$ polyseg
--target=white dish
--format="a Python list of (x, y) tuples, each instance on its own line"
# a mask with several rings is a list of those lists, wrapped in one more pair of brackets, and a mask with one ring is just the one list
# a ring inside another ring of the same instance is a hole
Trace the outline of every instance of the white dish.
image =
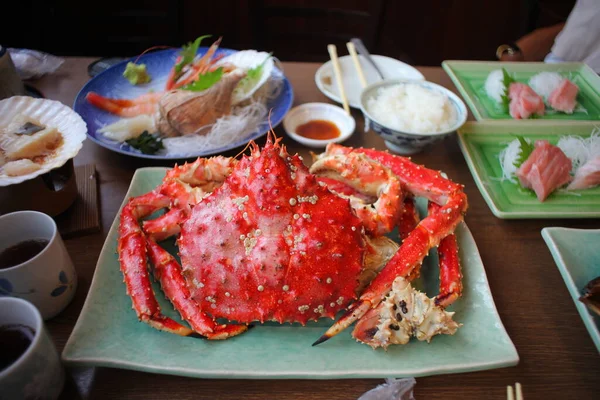
[[(415, 68), (407, 64), (392, 58), (379, 55), (371, 55), (372, 58), (382, 72), (385, 80), (396, 79), (419, 80), (425, 80), (424, 76)], [(360, 108), (360, 95), (363, 89), (361, 85), (353, 62), (351, 56), (344, 56), (339, 58), (340, 67), (343, 83), (349, 104), (352, 108)], [(318, 88), (322, 93), (331, 99), (341, 104), (342, 103), (334, 73), (331, 61), (328, 61), (319, 68), (315, 75), (315, 81)], [(368, 85), (382, 80), (373, 66), (364, 59), (364, 57), (359, 55), (359, 60), (361, 65)]]
[(64, 142), (53, 157), (44, 162), (39, 169), (28, 174), (17, 176), (8, 176), (0, 173), (0, 186), (6, 186), (23, 182), (60, 167), (79, 152), (86, 137), (87, 127), (81, 116), (65, 105), (57, 101), (20, 96), (14, 96), (0, 101), (0, 129), (8, 125), (15, 115), (22, 114), (37, 120), (46, 126), (55, 127), (62, 134)]
[[(283, 121), (284, 128), (287, 134), (295, 140), (304, 145), (315, 148), (324, 148), (327, 144), (341, 142), (349, 138), (355, 130), (355, 121), (353, 117), (349, 115), (341, 108), (337, 106), (325, 103), (307, 103), (296, 107), (288, 112)], [(336, 125), (340, 131), (340, 136), (332, 139), (319, 140), (307, 138), (299, 135), (296, 132), (297, 127), (312, 120), (325, 120), (330, 121)]]
[(234, 105), (249, 99), (269, 80), (275, 66), (273, 58), (268, 52), (261, 52), (254, 50), (243, 50), (224, 57), (215, 65), (232, 64), (239, 68), (243, 68), (247, 70), (263, 65), (260, 77), (257, 79), (252, 88), (244, 92), (236, 89), (233, 94), (232, 105)]

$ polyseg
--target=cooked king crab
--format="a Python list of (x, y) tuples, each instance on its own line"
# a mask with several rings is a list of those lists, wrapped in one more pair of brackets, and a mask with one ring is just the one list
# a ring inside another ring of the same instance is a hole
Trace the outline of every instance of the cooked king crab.
[[(461, 186), (442, 177), (439, 173), (414, 164), (407, 159), (372, 150), (330, 145), (325, 153), (317, 157), (310, 170), (303, 163), (301, 157), (289, 155), (280, 141), (270, 134), (263, 150), (251, 142), (252, 153), (239, 159), (215, 157), (176, 167), (168, 172), (162, 184), (150, 193), (131, 199), (122, 210), (118, 245), (119, 257), (127, 288), (139, 318), (156, 328), (182, 335), (197, 333), (209, 339), (224, 339), (244, 332), (252, 321), (305, 322), (326, 316), (331, 318), (348, 307), (348, 311), (315, 345), (336, 334), (366, 314), (353, 333), (354, 337), (375, 347), (402, 342), (393, 338), (389, 312), (382, 301), (386, 296), (416, 304), (427, 303), (427, 307), (412, 307), (405, 331), (410, 335), (430, 327), (419, 339), (428, 340), (437, 333), (454, 333), (458, 326), (443, 309), (460, 295), (462, 289), (456, 242), (452, 233), (466, 211), (467, 201)], [(418, 275), (419, 266), (430, 249), (439, 244), (443, 246), (440, 268), (441, 288), (439, 296), (426, 302), (408, 283)], [(151, 288), (146, 261), (146, 252), (154, 267), (154, 275), (161, 283), (163, 291), (192, 329), (186, 327), (162, 315)], [(420, 222), (415, 216), (411, 193), (428, 198), (432, 202), (429, 215)], [(182, 265), (155, 242), (176, 234)], [(399, 223), (404, 239), (400, 247), (383, 236)], [(140, 226), (138, 220), (162, 208), (171, 208), (165, 214)], [(216, 324), (215, 318), (225, 318), (238, 324)], [(373, 204), (365, 203), (365, 198), (377, 198)]]

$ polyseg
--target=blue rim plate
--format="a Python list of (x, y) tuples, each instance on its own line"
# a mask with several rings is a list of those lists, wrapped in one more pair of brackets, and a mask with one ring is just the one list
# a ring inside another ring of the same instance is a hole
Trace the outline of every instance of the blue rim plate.
[[(139, 62), (146, 64), (149, 73), (153, 80), (149, 84), (135, 86), (130, 84), (122, 75), (127, 63), (136, 59), (131, 58), (113, 66), (93, 78), (85, 84), (76, 97), (73, 108), (84, 120), (87, 124), (88, 130), (87, 134), (90, 140), (110, 150), (123, 154), (136, 157), (149, 159), (172, 160), (205, 156), (217, 154), (239, 147), (266, 134), (271, 127), (267, 118), (255, 132), (233, 144), (191, 154), (183, 156), (151, 155), (141, 153), (127, 145), (116, 142), (103, 137), (97, 130), (106, 125), (115, 122), (121, 118), (97, 108), (86, 101), (86, 95), (92, 91), (104, 96), (115, 98), (134, 98), (151, 90), (158, 91), (164, 88), (169, 71), (174, 64), (180, 49), (169, 49), (146, 54), (140, 57)], [(278, 96), (267, 103), (267, 108), (271, 110), (271, 124), (274, 129), (283, 119), (293, 102), (293, 91), (290, 83), (279, 69), (274, 68), (274, 73), (283, 79), (283, 86)], [(216, 56), (222, 55), (226, 56), (236, 53), (236, 50), (221, 48), (216, 51)], [(198, 51), (200, 55), (207, 51), (209, 47), (200, 47)]]

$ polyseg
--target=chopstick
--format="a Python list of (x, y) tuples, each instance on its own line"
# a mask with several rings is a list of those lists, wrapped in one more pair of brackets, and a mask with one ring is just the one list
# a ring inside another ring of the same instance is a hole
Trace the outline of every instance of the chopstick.
[[(516, 396), (516, 400), (523, 400), (522, 389), (521, 384), (517, 382), (518, 383), (515, 383)], [(507, 385), (507, 400), (515, 400), (515, 394), (513, 390), (513, 387), (509, 385), (508, 387)]]
[(354, 43), (350, 42), (347, 42), (347, 46), (349, 53), (351, 56), (358, 74), (359, 79), (363, 88), (367, 86), (367, 82), (364, 75), (359, 59), (357, 55)]
[(328, 44), (328, 51), (333, 65), (334, 71), (335, 76), (338, 84), (338, 88), (340, 95), (342, 99), (343, 107), (347, 114), (350, 115), (350, 111), (345, 91), (342, 80), (341, 72), (338, 59), (336, 46), (332, 44)]

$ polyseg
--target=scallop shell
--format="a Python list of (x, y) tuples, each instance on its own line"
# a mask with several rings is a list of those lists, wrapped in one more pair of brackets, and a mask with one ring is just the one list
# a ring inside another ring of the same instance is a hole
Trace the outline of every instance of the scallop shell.
[(11, 177), (0, 173), (0, 186), (6, 186), (16, 184), (34, 178), (51, 170), (62, 166), (70, 159), (77, 155), (86, 137), (87, 129), (86, 124), (78, 114), (67, 106), (57, 101), (21, 96), (14, 96), (0, 101), (0, 130), (7, 126), (16, 114), (22, 114), (36, 119), (47, 126), (56, 127), (63, 137), (63, 143), (52, 157), (42, 164), (40, 169), (29, 174)]
[(225, 57), (218, 61), (216, 65), (231, 64), (239, 68), (247, 70), (254, 68), (265, 62), (261, 77), (252, 88), (244, 93), (234, 92), (232, 99), (232, 105), (234, 105), (244, 101), (252, 97), (256, 91), (262, 87), (269, 79), (274, 68), (274, 59), (266, 52), (260, 52), (256, 50), (243, 50)]

